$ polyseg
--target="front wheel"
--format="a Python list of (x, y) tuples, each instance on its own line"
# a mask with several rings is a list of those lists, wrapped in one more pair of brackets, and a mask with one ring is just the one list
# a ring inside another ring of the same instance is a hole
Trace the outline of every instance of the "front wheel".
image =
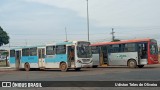
[(138, 65), (138, 68), (143, 68), (145, 66), (143, 65)]
[(25, 63), (25, 65), (24, 66), (26, 71), (30, 71), (30, 64), (29, 63)]
[(93, 65), (92, 68), (97, 68), (99, 66), (97, 65)]
[(66, 63), (61, 63), (60, 66), (60, 68), (62, 72), (66, 72), (68, 70), (67, 65)]
[(128, 62), (128, 66), (131, 68), (136, 68), (137, 64), (135, 60), (131, 60)]

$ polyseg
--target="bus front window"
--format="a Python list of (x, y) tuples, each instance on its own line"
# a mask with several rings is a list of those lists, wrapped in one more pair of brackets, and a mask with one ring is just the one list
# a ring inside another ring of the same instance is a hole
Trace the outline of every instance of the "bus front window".
[(158, 49), (157, 44), (151, 44), (150, 47), (150, 51), (152, 55), (154, 54), (158, 54)]
[(92, 54), (91, 53), (91, 49), (89, 45), (91, 44), (88, 42), (79, 42), (77, 48), (77, 54), (79, 58), (91, 58)]

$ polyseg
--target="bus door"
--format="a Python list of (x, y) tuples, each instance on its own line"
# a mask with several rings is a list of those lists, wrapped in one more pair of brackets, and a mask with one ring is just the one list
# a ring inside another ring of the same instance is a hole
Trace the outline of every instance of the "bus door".
[(21, 57), (21, 50), (19, 50), (15, 52), (15, 58), (16, 62), (15, 60), (15, 64), (17, 71), (20, 67), (20, 63)]
[(100, 66), (105, 65), (109, 64), (108, 63), (108, 55), (107, 46), (102, 46), (100, 50)]
[(43, 48), (38, 48), (38, 55), (39, 67), (41, 68), (45, 68), (45, 49)]
[(138, 43), (138, 64), (142, 65), (140, 64), (144, 65), (142, 64), (147, 64), (147, 57), (148, 59), (147, 50), (148, 52), (147, 47), (148, 43)]
[(75, 66), (75, 47), (73, 46), (67, 46), (67, 51), (68, 49), (67, 54), (68, 52), (67, 57), (67, 61), (68, 59), (67, 63), (68, 61), (68, 67), (70, 68), (74, 68)]
[(104, 65), (103, 64), (103, 53), (101, 48), (100, 50), (99, 54), (100, 52), (99, 56), (100, 60), (99, 58), (100, 62), (100, 66)]

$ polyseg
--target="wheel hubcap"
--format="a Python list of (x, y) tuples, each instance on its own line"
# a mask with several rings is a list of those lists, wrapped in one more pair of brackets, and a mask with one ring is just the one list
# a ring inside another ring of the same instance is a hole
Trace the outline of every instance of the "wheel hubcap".
[(62, 69), (65, 70), (65, 66), (66, 65), (62, 64)]
[(133, 67), (135, 65), (133, 61), (131, 63), (130, 61), (130, 66)]

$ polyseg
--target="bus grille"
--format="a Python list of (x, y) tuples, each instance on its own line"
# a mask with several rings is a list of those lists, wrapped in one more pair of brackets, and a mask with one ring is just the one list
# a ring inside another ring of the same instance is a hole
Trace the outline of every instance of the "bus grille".
[(83, 63), (89, 63), (90, 61), (90, 59), (82, 59)]

